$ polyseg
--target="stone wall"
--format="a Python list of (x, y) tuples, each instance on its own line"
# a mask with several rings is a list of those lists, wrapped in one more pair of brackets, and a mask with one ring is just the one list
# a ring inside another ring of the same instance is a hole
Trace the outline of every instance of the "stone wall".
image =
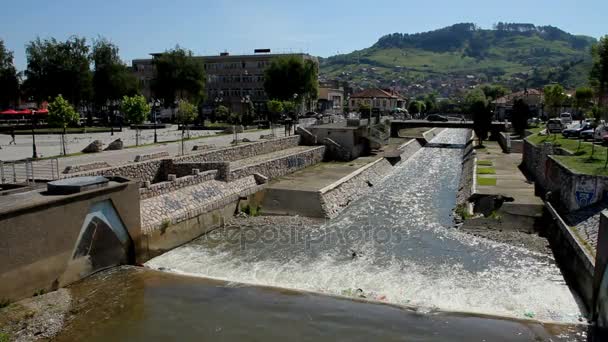
[(258, 173), (265, 176), (270, 179), (274, 179), (301, 169), (318, 163), (322, 161), (325, 153), (325, 146), (319, 146), (293, 155), (277, 158), (252, 165), (248, 165), (243, 167), (231, 170), (229, 180), (234, 180)]
[(596, 254), (593, 284), (593, 298), (592, 317), (598, 330), (596, 333), (598, 335), (596, 341), (603, 341), (608, 340), (608, 218), (604, 212), (601, 212), (598, 239), (598, 246)]
[(422, 145), (416, 139), (412, 139), (398, 147), (398, 149), (400, 152), (400, 156), (401, 162), (406, 160), (408, 159), (422, 148)]
[(320, 190), (320, 196), (321, 206), (325, 216), (331, 218), (335, 217), (345, 208), (351, 203), (362, 196), (368, 193), (373, 189), (373, 185), (381, 181), (393, 168), (391, 164), (386, 159), (382, 158), (356, 171), (334, 183)]
[(212, 170), (217, 170), (217, 179), (223, 180), (227, 180), (229, 176), (230, 172), (230, 162), (220, 161), (216, 161), (214, 162), (173, 162), (168, 164), (166, 168), (167, 174), (175, 174), (178, 178), (190, 175), (192, 175), (195, 168), (202, 172)]
[(103, 161), (101, 162), (94, 162), (85, 164), (71, 165), (67, 166), (62, 173), (65, 174), (69, 174), (76, 173), (93, 170), (97, 169), (108, 168), (112, 166), (107, 163), (108, 162)]
[(422, 135), (424, 139), (426, 142), (430, 142), (432, 139), (445, 130), (445, 128), (433, 128), (428, 131), (424, 132)]
[(149, 154), (137, 155), (134, 160), (134, 162), (141, 162), (154, 159), (165, 158), (170, 156), (168, 151), (163, 151), (162, 152), (158, 152)]
[(174, 158), (174, 162), (200, 162), (223, 161), (233, 161), (273, 152), (298, 146), (300, 140), (300, 136), (296, 135), (287, 137), (264, 141), (244, 144), (237, 146), (218, 149)]
[(153, 184), (147, 184), (142, 188), (139, 189), (140, 199), (145, 199), (174, 191), (185, 187), (194, 185), (217, 178), (218, 170), (209, 170), (207, 171), (203, 171), (196, 174), (181, 176), (173, 181), (166, 181)]
[(70, 174), (69, 177), (82, 176), (118, 176), (127, 178), (138, 181), (140, 185), (146, 182), (154, 183), (166, 180), (166, 176), (165, 167), (172, 161), (169, 159), (156, 159), (143, 162), (133, 163), (102, 169), (86, 172), (82, 172), (75, 174)]

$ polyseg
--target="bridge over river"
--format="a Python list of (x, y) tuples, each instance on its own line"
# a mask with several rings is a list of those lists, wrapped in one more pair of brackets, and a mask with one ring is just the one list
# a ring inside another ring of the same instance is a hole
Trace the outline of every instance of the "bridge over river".
[[(391, 137), (397, 137), (400, 130), (409, 128), (426, 127), (451, 128), (464, 128), (473, 129), (473, 121), (469, 120), (454, 120), (443, 122), (439, 121), (417, 120), (396, 120), (391, 122)], [(507, 131), (509, 123), (505, 122), (494, 121), (491, 125), (491, 132), (498, 132)]]

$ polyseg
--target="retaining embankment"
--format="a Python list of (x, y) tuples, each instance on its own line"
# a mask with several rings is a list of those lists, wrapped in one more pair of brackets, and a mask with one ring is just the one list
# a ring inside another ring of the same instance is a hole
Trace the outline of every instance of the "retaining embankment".
[(551, 203), (545, 201), (545, 206), (552, 220), (552, 224), (544, 229), (551, 246), (556, 260), (563, 272), (567, 281), (579, 296), (588, 313), (592, 311), (594, 298), (594, 290), (593, 290), (595, 267), (595, 260), (588, 249), (584, 246), (576, 236), (576, 232), (569, 226), (565, 223)]
[(573, 171), (560, 162), (554, 155), (568, 155), (570, 152), (547, 143), (537, 146), (526, 140), (524, 144), (523, 157), (523, 165), (525, 170), (533, 177), (538, 190), (542, 193), (551, 192), (551, 199), (552, 203), (557, 204), (560, 210), (567, 212), (573, 211), (602, 201), (607, 197), (608, 191), (608, 177), (583, 174)]
[(428, 143), (429, 142), (435, 137), (445, 130), (447, 128), (433, 128), (423, 133), (422, 136), (424, 140), (424, 143)]
[[(325, 217), (332, 218), (336, 216), (351, 203), (371, 191), (375, 185), (394, 169), (387, 159), (383, 158), (375, 161), (363, 167), (343, 178), (325, 187), (319, 191), (319, 198), (322, 212)], [(399, 147), (400, 155), (400, 163), (408, 159), (423, 147), (414, 139), (407, 142)]]
[(459, 189), (457, 195), (457, 205), (467, 205), (466, 210), (472, 213), (472, 209), (470, 205), (468, 205), (468, 200), (474, 191), (474, 182), (475, 172), (476, 156), (474, 148), (474, 134), (472, 130), (470, 137), (467, 141), (463, 154), (462, 168), (462, 172), (459, 184)]

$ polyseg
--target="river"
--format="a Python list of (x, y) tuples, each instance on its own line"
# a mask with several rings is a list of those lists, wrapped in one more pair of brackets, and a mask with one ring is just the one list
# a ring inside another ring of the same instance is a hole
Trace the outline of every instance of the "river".
[[(335, 219), (319, 225), (302, 226), (296, 218), (289, 224), (255, 225), (217, 230), (149, 261), (146, 266), (171, 272), (232, 282), (302, 290), (334, 295), (359, 295), (393, 304), (417, 307), (419, 312), (447, 311), (466, 312), (567, 323), (578, 322), (581, 312), (560, 271), (552, 259), (525, 249), (472, 236), (453, 228), (452, 211), (455, 205), (461, 172), (462, 148), (424, 148), (400, 165), (379, 184), (373, 184), (373, 192), (353, 203)], [(439, 134), (432, 142), (439, 144), (465, 144), (468, 130), (450, 129)]]

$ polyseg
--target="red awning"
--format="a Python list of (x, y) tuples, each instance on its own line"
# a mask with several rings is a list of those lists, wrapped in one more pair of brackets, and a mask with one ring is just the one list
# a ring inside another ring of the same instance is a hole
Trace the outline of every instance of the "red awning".
[(48, 109), (43, 109), (45, 108), (36, 110), (36, 114), (47, 114), (49, 113)]
[(0, 112), (0, 114), (4, 114), (11, 115), (19, 114), (20, 113), (14, 110), (10, 109), (8, 110), (7, 110)]
[(17, 114), (27, 115), (31, 114), (31, 110), (27, 109), (24, 109), (19, 111), (18, 110)]

